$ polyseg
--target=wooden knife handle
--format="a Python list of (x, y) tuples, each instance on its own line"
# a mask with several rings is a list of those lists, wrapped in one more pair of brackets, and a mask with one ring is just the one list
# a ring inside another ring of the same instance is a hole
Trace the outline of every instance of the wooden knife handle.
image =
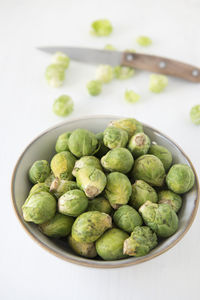
[(200, 69), (191, 65), (187, 64), (174, 60), (157, 56), (142, 54), (138, 53), (124, 52), (122, 59), (122, 65), (127, 66), (158, 73), (177, 77), (194, 82), (200, 82)]

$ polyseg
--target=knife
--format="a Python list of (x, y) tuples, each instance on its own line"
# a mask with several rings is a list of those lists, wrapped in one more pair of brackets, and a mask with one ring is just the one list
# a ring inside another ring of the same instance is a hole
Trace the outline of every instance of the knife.
[(186, 80), (194, 82), (200, 82), (200, 68), (175, 60), (167, 58), (152, 55), (148, 55), (140, 53), (134, 53), (127, 51), (123, 52), (108, 50), (93, 49), (89, 48), (67, 47), (57, 47), (40, 47), (36, 49), (52, 54), (59, 51), (66, 54), (73, 60), (79, 61), (87, 63), (98, 64), (108, 64), (114, 66), (119, 65), (136, 68), (137, 69), (145, 70), (162, 74), (169, 75), (185, 79)]

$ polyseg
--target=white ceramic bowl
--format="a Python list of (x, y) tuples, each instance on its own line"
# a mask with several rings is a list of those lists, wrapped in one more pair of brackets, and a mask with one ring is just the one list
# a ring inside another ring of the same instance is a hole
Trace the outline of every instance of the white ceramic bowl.
[(123, 117), (103, 115), (105, 116), (89, 116), (62, 123), (47, 130), (32, 141), (23, 152), (16, 165), (13, 173), (11, 191), (13, 204), (18, 218), (23, 227), (38, 244), (53, 254), (67, 261), (78, 264), (90, 267), (105, 268), (110, 268), (127, 266), (137, 264), (151, 259), (163, 253), (172, 247), (183, 237), (190, 227), (195, 217), (197, 211), (199, 199), (199, 185), (195, 170), (191, 162), (184, 152), (170, 139), (165, 135), (143, 123), (145, 133), (154, 141), (161, 145), (165, 146), (173, 154), (173, 163), (182, 163), (187, 164), (192, 168), (196, 178), (195, 184), (192, 190), (183, 196), (183, 205), (179, 213), (180, 222), (178, 231), (172, 236), (168, 238), (161, 243), (147, 255), (142, 257), (132, 257), (125, 259), (114, 261), (103, 261), (99, 259), (89, 259), (81, 257), (73, 253), (64, 241), (56, 241), (45, 236), (40, 232), (35, 224), (24, 222), (21, 208), (27, 196), (31, 186), (27, 176), (29, 168), (34, 161), (42, 159), (50, 160), (55, 152), (54, 148), (57, 137), (62, 133), (66, 131), (71, 131), (77, 128), (85, 128), (94, 132), (95, 133), (102, 132), (111, 120), (115, 120)]

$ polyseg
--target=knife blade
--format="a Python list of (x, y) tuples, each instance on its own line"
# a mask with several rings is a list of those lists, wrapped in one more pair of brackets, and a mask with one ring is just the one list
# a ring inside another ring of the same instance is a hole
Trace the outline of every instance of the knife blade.
[(189, 81), (196, 82), (200, 82), (200, 68), (175, 60), (163, 57), (139, 53), (125, 52), (87, 48), (72, 47), (58, 46), (59, 47), (53, 46), (55, 47), (40, 47), (36, 49), (52, 54), (57, 52), (61, 52), (68, 55), (72, 60), (88, 63), (95, 64), (108, 64), (112, 66), (123, 65), (121, 66), (126, 66), (158, 73), (177, 77), (182, 78)]

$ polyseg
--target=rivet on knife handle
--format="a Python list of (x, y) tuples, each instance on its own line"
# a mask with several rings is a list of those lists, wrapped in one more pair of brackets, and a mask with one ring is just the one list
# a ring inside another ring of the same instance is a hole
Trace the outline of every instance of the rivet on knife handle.
[(149, 71), (167, 75), (169, 75), (185, 79), (194, 82), (200, 82), (200, 69), (191, 65), (187, 64), (174, 60), (157, 56), (135, 53), (125, 52), (123, 55), (122, 61), (122, 65), (136, 68)]

